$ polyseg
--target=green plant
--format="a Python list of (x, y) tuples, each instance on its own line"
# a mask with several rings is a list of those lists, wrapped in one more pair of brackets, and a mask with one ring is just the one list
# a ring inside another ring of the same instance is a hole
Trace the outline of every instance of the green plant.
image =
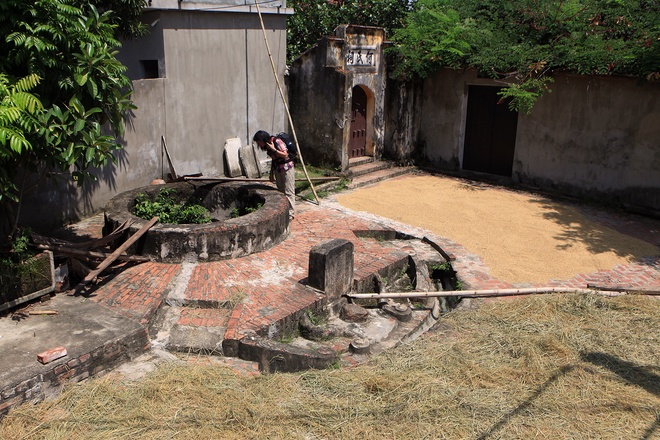
[(11, 248), (0, 254), (0, 298), (7, 298), (11, 297), (17, 293), (24, 291), (28, 292), (35, 291), (47, 286), (50, 281), (50, 259), (38, 258), (35, 251), (30, 246), (30, 229), (23, 229), (14, 239), (11, 243)]
[(322, 325), (326, 323), (328, 319), (326, 315), (322, 314), (318, 314), (313, 311), (314, 310), (308, 309), (306, 312), (307, 316), (312, 324), (316, 326)]
[(262, 207), (264, 205), (261, 203), (259, 203), (255, 206), (246, 206), (244, 209), (245, 214), (248, 214), (256, 211)]
[(284, 344), (288, 344), (292, 342), (301, 335), (298, 329), (288, 332), (283, 333), (278, 340), (279, 342)]
[(241, 208), (237, 207), (232, 208), (230, 212), (230, 218), (236, 218), (256, 211), (262, 207), (264, 203), (257, 203), (257, 205), (253, 206), (245, 206)]
[(36, 178), (67, 177), (79, 185), (96, 178), (98, 169), (116, 161), (114, 152), (122, 147), (114, 138), (123, 134), (123, 118), (135, 107), (131, 101), (131, 81), (124, 75), (126, 68), (116, 58), (120, 35), (145, 33), (147, 27), (139, 21), (145, 1), (139, 0), (39, 0), (27, 2), (19, 0), (5, 0), (0, 3), (0, 120), (0, 200), (4, 225), (14, 228), (19, 215), (21, 196), (29, 187), (15, 178), (19, 170), (26, 171)]
[(500, 95), (510, 98), (509, 106), (511, 110), (529, 113), (539, 97), (550, 90), (551, 76), (554, 71), (569, 71), (577, 74), (600, 75), (631, 75), (657, 82), (660, 73), (660, 3), (643, 0), (618, 1), (596, 0), (587, 2), (556, 0), (489, 2), (481, 0), (466, 0), (459, 2), (447, 0), (417, 0), (411, 4), (413, 9), (405, 16), (405, 25), (395, 30), (392, 38), (396, 43), (389, 52), (393, 56), (396, 76), (403, 79), (424, 78), (443, 67), (456, 68), (466, 66), (474, 67), (480, 75), (499, 80), (506, 86)]
[(288, 6), (294, 8), (294, 14), (287, 18), (287, 63), (290, 63), (302, 53), (314, 45), (319, 38), (331, 34), (338, 25), (349, 23), (355, 25), (375, 26), (382, 27), (389, 33), (395, 28), (400, 26), (405, 13), (410, 7), (412, 2), (405, 0), (345, 0), (337, 1), (315, 0), (290, 0)]
[(212, 219), (207, 209), (193, 201), (183, 202), (179, 202), (177, 198), (178, 192), (172, 188), (162, 188), (156, 195), (153, 201), (150, 196), (144, 193), (140, 193), (136, 198), (131, 212), (138, 217), (148, 220), (155, 216), (159, 217), (161, 223), (174, 224), (199, 224), (210, 223)]
[(432, 272), (438, 271), (441, 272), (453, 272), (453, 268), (450, 262), (448, 261), (444, 261), (446, 262), (432, 264), (430, 268)]

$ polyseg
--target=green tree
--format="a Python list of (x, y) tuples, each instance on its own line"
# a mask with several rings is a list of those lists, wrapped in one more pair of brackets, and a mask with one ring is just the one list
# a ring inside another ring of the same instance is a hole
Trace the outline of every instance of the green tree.
[[(0, 74), (0, 159), (7, 159), (13, 156), (19, 156), (32, 147), (30, 143), (26, 138), (25, 132), (32, 132), (39, 123), (34, 115), (44, 108), (38, 98), (28, 92), (39, 83), (39, 77), (33, 74), (19, 80), (15, 83), (11, 83), (5, 74)], [(8, 197), (14, 201), (18, 201), (15, 195), (18, 189), (8, 173), (10, 171), (2, 167), (0, 171), (0, 199)]]
[(287, 19), (287, 57), (289, 64), (302, 53), (313, 46), (321, 37), (331, 34), (338, 25), (347, 24), (383, 27), (388, 33), (401, 26), (411, 3), (407, 0), (291, 0), (287, 4), (294, 9), (294, 14)]
[[(3, 211), (15, 221), (17, 216), (13, 202), (20, 201), (21, 188), (15, 185), (15, 172), (20, 169), (46, 176), (69, 176), (80, 185), (88, 178), (95, 178), (89, 170), (115, 161), (114, 153), (120, 148), (114, 138), (123, 134), (123, 119), (127, 112), (135, 108), (130, 99), (132, 85), (124, 73), (126, 69), (116, 58), (120, 35), (139, 35), (145, 28), (136, 21), (145, 1), (127, 0), (123, 1), (41, 0), (26, 2), (19, 0), (4, 0), (0, 5), (0, 72), (5, 80), (6, 96), (12, 91), (11, 84), (19, 84), (19, 78), (41, 78), (38, 82), (34, 81), (30, 92), (38, 97), (43, 107), (33, 107), (31, 111), (15, 113), (13, 121), (5, 120), (6, 128), (21, 127), (20, 136), (0, 138), (0, 201), (3, 205)], [(122, 6), (125, 16), (119, 17), (110, 7)]]
[(396, 73), (401, 77), (414, 76), (424, 77), (440, 67), (473, 66), (483, 75), (506, 81), (510, 86), (502, 91), (502, 96), (512, 97), (510, 108), (528, 113), (538, 98), (549, 89), (553, 72), (562, 70), (580, 74), (613, 75), (632, 75), (653, 80), (660, 79), (660, 2), (655, 0), (513, 0), (505, 2), (493, 0), (464, 0), (459, 2), (443, 0), (418, 0), (405, 20), (405, 26), (395, 31), (393, 38), (397, 44), (394, 50), (398, 60)]

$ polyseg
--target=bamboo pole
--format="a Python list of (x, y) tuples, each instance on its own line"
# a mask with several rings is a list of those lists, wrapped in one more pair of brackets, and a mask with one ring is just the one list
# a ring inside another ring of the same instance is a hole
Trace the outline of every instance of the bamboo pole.
[(320, 200), (317, 194), (314, 186), (308, 174), (300, 149), (291, 115), (282, 89), (273, 59), (267, 38), (265, 27), (259, 5), (259, 0), (254, 0), (259, 17), (265, 43), (271, 65), (279, 91), (282, 100), (286, 111), (294, 140), (295, 147), (297, 151), (304, 173), (309, 183), (316, 200), (317, 205), (320, 205)]
[[(259, 178), (238, 178), (216, 177), (184, 177), (184, 180), (201, 181), (209, 181), (228, 182), (232, 181), (241, 182), (257, 182), (270, 183), (269, 179)], [(342, 177), (331, 176), (326, 177), (320, 177), (305, 179), (295, 179), (296, 182), (305, 181), (325, 181), (340, 180)]]
[(474, 298), (527, 295), (536, 294), (563, 293), (575, 292), (580, 293), (601, 293), (593, 289), (554, 287), (542, 287), (540, 288), (527, 288), (495, 289), (460, 291), (406, 292), (365, 293), (350, 293), (345, 296), (355, 299), (375, 299), (398, 298), (416, 298), (439, 297), (453, 297)]

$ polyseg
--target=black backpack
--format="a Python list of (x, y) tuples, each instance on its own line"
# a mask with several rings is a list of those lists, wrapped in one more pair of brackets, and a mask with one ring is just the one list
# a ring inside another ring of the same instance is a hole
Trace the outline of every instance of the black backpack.
[(282, 132), (274, 136), (278, 139), (282, 140), (285, 144), (287, 148), (289, 160), (295, 163), (299, 162), (298, 161), (298, 152), (293, 140), (287, 133)]

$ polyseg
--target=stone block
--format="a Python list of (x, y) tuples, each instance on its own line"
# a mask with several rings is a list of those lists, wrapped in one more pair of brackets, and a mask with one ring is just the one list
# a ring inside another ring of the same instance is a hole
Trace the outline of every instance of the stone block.
[(251, 144), (246, 146), (240, 146), (239, 152), (240, 162), (245, 173), (248, 178), (257, 178), (261, 177), (259, 166), (256, 159), (256, 155)]
[(225, 161), (227, 165), (229, 176), (227, 177), (238, 177), (242, 175), (242, 173), (239, 156), (239, 151), (241, 146), (241, 142), (239, 138), (231, 138), (226, 140), (224, 147), (224, 151)]
[(331, 300), (337, 299), (350, 290), (353, 282), (354, 260), (354, 246), (352, 242), (344, 239), (333, 239), (324, 243), (315, 246), (310, 250), (309, 257), (309, 268), (308, 279), (311, 286), (325, 292)]

